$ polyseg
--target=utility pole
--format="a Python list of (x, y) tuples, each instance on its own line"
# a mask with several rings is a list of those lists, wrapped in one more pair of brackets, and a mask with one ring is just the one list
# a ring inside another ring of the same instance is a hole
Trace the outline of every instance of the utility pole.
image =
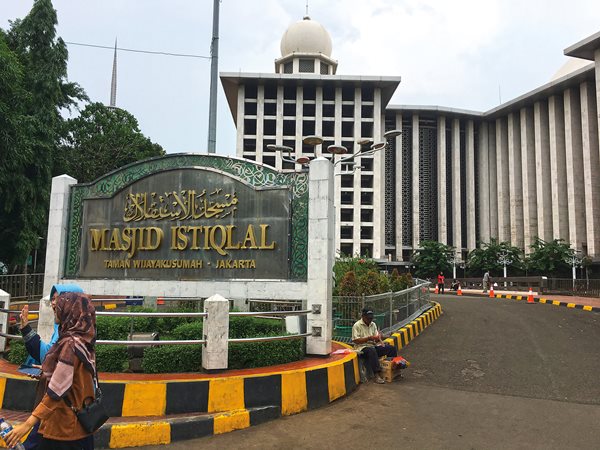
[(218, 68), (218, 52), (219, 30), (219, 6), (220, 0), (214, 0), (213, 7), (213, 25), (211, 45), (211, 75), (210, 88), (209, 111), (208, 142), (208, 146), (207, 147), (208, 153), (216, 153), (216, 126), (217, 104), (217, 90)]

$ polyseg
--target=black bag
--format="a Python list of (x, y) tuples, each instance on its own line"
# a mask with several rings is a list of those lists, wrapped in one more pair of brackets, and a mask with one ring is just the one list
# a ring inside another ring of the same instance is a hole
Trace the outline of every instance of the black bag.
[(102, 392), (98, 386), (95, 393), (95, 399), (90, 403), (86, 405), (84, 399), (84, 406), (78, 411), (74, 410), (78, 420), (86, 432), (93, 433), (99, 429), (109, 418), (102, 403)]
[[(109, 418), (102, 403), (102, 393), (99, 387), (96, 373), (95, 372), (93, 378), (95, 390), (95, 398), (93, 399), (89, 397), (85, 399), (82, 408), (78, 410), (72, 406), (69, 400), (65, 396), (63, 399), (76, 415), (79, 422), (87, 433), (95, 433)], [(86, 400), (91, 399), (91, 402), (86, 405)]]

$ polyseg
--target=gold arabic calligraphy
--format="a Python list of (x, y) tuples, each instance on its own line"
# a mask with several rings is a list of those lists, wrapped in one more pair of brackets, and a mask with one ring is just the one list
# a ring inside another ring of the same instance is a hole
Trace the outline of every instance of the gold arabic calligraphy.
[(194, 220), (203, 218), (210, 219), (220, 219), (234, 214), (237, 208), (238, 199), (236, 193), (223, 193), (223, 189), (219, 188), (208, 194), (205, 188), (200, 194), (194, 190), (186, 190), (167, 192), (159, 196), (156, 192), (149, 193), (129, 193), (126, 201), (123, 219), (126, 223), (132, 221), (136, 222), (149, 219), (156, 220)]

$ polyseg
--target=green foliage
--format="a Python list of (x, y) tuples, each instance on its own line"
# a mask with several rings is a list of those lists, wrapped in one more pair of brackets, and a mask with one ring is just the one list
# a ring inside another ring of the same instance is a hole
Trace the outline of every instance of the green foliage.
[(380, 279), (379, 274), (376, 270), (371, 270), (359, 278), (358, 282), (359, 290), (359, 295), (365, 295), (365, 296), (377, 294), (383, 292), (380, 287)]
[[(361, 277), (371, 270), (378, 270), (377, 263), (372, 259), (365, 257), (351, 257), (343, 256), (336, 259), (333, 270), (334, 272), (334, 295), (357, 295), (355, 294), (342, 294), (340, 291), (344, 276), (352, 271), (357, 279)], [(348, 291), (352, 288), (349, 284), (345, 289)], [(351, 280), (346, 280), (347, 284)]]
[(80, 182), (91, 182), (112, 171), (128, 164), (145, 159), (164, 155), (165, 153), (161, 146), (153, 143), (141, 133), (136, 117), (121, 108), (109, 108), (100, 103), (92, 103), (87, 105), (78, 117), (68, 120), (65, 126), (66, 132), (59, 150), (59, 156), (57, 160), (62, 173), (67, 173), (74, 177)]
[(501, 255), (505, 254), (511, 262), (507, 267), (507, 274), (522, 271), (524, 267), (523, 254), (521, 250), (517, 247), (512, 246), (506, 241), (500, 242), (492, 237), (489, 243), (480, 243), (480, 246), (469, 253), (467, 260), (470, 275), (482, 275), (485, 271), (489, 270), (491, 275), (497, 277), (503, 275), (503, 265), (501, 262)]
[[(60, 111), (75, 105), (77, 101), (86, 99), (85, 93), (78, 85), (67, 81), (67, 67), (68, 53), (64, 41), (56, 36), (57, 15), (50, 0), (35, 0), (29, 14), (21, 20), (14, 21), (7, 32), (0, 30), (0, 115), (0, 148), (2, 152), (0, 160), (0, 228), (3, 232), (3, 238), (0, 242), (0, 259), (13, 265), (13, 271), (24, 264), (27, 257), (39, 244), (39, 236), (45, 237), (53, 161), (64, 121)], [(11, 105), (5, 120), (3, 110), (5, 105)]]
[(126, 346), (112, 345), (96, 345), (96, 352), (97, 370), (101, 372), (122, 372), (128, 368), (128, 355)]
[(196, 321), (198, 322), (184, 323), (173, 329), (172, 334), (173, 339), (178, 340), (198, 340), (203, 338), (203, 323), (200, 321)]
[(421, 241), (421, 249), (414, 252), (411, 259), (411, 264), (415, 265), (415, 272), (418, 277), (424, 279), (434, 277), (441, 272), (446, 273), (450, 272), (452, 268), (450, 261), (454, 253), (454, 248), (436, 241)]
[(393, 270), (390, 276), (390, 287), (393, 292), (401, 291), (413, 286), (413, 279), (411, 273), (405, 273), (400, 275), (397, 269), (393, 269)]
[(236, 369), (260, 367), (286, 363), (303, 359), (304, 357), (304, 347), (302, 339), (289, 339), (291, 340), (237, 344), (231, 344), (229, 349), (228, 362), (229, 369)]
[(344, 296), (355, 296), (359, 295), (359, 291), (358, 282), (354, 271), (349, 271), (343, 275), (335, 293), (335, 295)]
[(131, 319), (126, 317), (119, 317), (100, 316), (96, 317), (97, 337), (98, 340), (126, 340), (130, 330)]
[(534, 273), (540, 275), (558, 277), (565, 277), (569, 276), (571, 270), (571, 266), (568, 262), (574, 251), (570, 247), (570, 245), (560, 238), (549, 242), (537, 238), (530, 246), (532, 251), (528, 257), (528, 262), (529, 270)]
[(191, 372), (196, 372), (201, 369), (202, 355), (202, 346), (198, 345), (165, 345), (163, 346), (149, 347), (144, 350), (144, 356), (142, 362), (142, 368), (144, 373), (168, 373)]
[(230, 322), (229, 336), (232, 338), (258, 337), (267, 336), (278, 335), (282, 334), (283, 322), (278, 320), (249, 317), (231, 317)]
[(10, 350), (7, 358), (9, 362), (20, 365), (24, 362), (28, 355), (25, 345), (23, 341), (13, 339), (10, 342)]

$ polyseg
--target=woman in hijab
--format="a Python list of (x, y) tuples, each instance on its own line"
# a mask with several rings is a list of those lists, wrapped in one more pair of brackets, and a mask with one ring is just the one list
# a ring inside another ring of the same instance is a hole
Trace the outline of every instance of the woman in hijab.
[[(23, 337), (28, 354), (27, 358), (23, 364), (26, 366), (40, 365), (44, 360), (46, 355), (50, 349), (57, 341), (59, 337), (59, 327), (58, 323), (54, 323), (54, 330), (49, 342), (44, 342), (37, 333), (29, 324), (29, 306), (25, 305), (22, 310), (20, 316), (20, 331)], [(75, 284), (56, 284), (52, 286), (49, 298), (53, 309), (59, 296), (64, 293), (71, 292), (83, 293), (82, 288)], [(38, 423), (33, 428), (23, 443), (26, 450), (30, 450), (37, 449), (39, 444)], [(37, 406), (41, 400), (45, 391), (44, 386), (38, 384), (34, 406)]]
[(95, 350), (96, 328), (95, 311), (90, 299), (85, 294), (69, 292), (59, 295), (54, 306), (55, 321), (59, 326), (59, 338), (46, 355), (42, 365), (42, 375), (40, 381), (43, 385), (45, 392), (41, 401), (26, 421), (14, 427), (5, 440), (9, 447), (15, 446), (33, 426), (39, 423), (40, 444), (37, 449), (72, 450), (90, 450), (94, 448), (93, 435), (86, 432), (78, 421), (75, 413), (69, 405), (77, 409), (82, 407), (86, 399), (94, 398)]

